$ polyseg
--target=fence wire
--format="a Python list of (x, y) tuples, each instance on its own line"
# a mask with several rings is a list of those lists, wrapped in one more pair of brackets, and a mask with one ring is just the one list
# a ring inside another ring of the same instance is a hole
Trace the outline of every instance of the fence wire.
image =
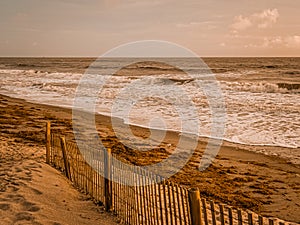
[[(189, 193), (186, 188), (167, 181), (157, 183), (160, 180), (158, 176), (140, 168), (132, 165), (125, 165), (117, 161), (112, 157), (110, 168), (110, 187), (111, 209), (125, 224), (132, 225), (192, 225), (191, 218), (191, 211), (189, 203)], [(105, 204), (106, 198), (104, 173), (105, 173), (104, 151), (93, 146), (87, 145), (88, 153), (82, 153), (74, 142), (66, 141), (66, 151), (67, 163), (70, 173), (70, 179), (76, 187), (90, 196), (97, 204)], [(287, 223), (281, 220), (266, 218), (252, 212), (236, 209), (224, 204), (217, 204), (212, 201), (202, 198), (201, 201), (201, 216), (203, 225), (240, 225), (244, 224), (253, 225), (260, 225), (264, 224), (273, 225), (282, 225)], [(62, 150), (62, 143), (61, 136), (57, 134), (51, 134), (50, 163), (56, 168), (65, 173), (66, 171)], [(136, 185), (128, 185), (128, 183), (134, 184)]]

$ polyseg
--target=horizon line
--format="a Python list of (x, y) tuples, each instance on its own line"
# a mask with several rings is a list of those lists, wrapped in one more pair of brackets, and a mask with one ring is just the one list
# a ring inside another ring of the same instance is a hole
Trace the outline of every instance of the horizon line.
[[(298, 56), (198, 56), (201, 58), (299, 58), (300, 56), (300, 55)], [(0, 58), (99, 58), (102, 56), (0, 56)], [(165, 56), (151, 57), (141, 57), (137, 56), (135, 57), (102, 57), (105, 58), (194, 58), (192, 57), (188, 57), (184, 56), (180, 57)], [(195, 58), (197, 58), (196, 56)]]

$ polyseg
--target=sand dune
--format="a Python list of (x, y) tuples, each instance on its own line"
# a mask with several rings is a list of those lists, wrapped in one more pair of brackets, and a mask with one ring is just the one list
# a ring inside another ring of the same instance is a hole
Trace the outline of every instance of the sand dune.
[(0, 138), (0, 217), (1, 225), (20, 224), (25, 224), (36, 225), (41, 224), (46, 225), (73, 224), (116, 224), (116, 218), (104, 211), (103, 207), (97, 206), (84, 195), (75, 190), (72, 185), (61, 173), (44, 163), (44, 147), (30, 143), (16, 142), (15, 138), (6, 137), (1, 135)]

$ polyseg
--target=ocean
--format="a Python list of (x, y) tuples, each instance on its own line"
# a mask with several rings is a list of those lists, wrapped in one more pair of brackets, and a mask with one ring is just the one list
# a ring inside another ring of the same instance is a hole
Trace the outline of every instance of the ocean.
[[(206, 74), (214, 75), (224, 98), (226, 114), (225, 129), (223, 139), (232, 142), (253, 145), (264, 145), (300, 148), (300, 58), (202, 58), (211, 71), (203, 70), (201, 76), (192, 79), (177, 68), (164, 64), (158, 64), (159, 60), (136, 59), (138, 63), (122, 70), (118, 70), (121, 61), (127, 59), (103, 58), (99, 67), (97, 76), (102, 77), (105, 83), (99, 92), (96, 105), (96, 111), (101, 114), (110, 115), (115, 100), (125, 87), (142, 78), (143, 82), (135, 86), (136, 97), (145, 90), (167, 90), (167, 86), (178, 88), (178, 90), (185, 90), (191, 102), (182, 102), (181, 106), (185, 109), (180, 112), (188, 114), (185, 118), (189, 119), (193, 114), (189, 115), (187, 104), (195, 106), (200, 127), (197, 131), (197, 135), (207, 137), (211, 136), (211, 111), (205, 94), (196, 84), (196, 79), (202, 79)], [(72, 107), (79, 82), (95, 59), (91, 58), (0, 58), (0, 93), (9, 96), (24, 99), (28, 101), (66, 107)], [(180, 130), (182, 125), (178, 111), (170, 102), (158, 96), (148, 96), (130, 106), (129, 117), (124, 119), (126, 123), (155, 128), (173, 130)], [(170, 62), (179, 63), (184, 66), (183, 70), (191, 74), (199, 72), (193, 61), (185, 58), (169, 58)], [(114, 70), (119, 71), (113, 76), (108, 76), (109, 72)], [(132, 96), (126, 94), (122, 97), (129, 101)], [(87, 85), (85, 95), (89, 98), (89, 86)], [(170, 92), (176, 89), (170, 88)]]

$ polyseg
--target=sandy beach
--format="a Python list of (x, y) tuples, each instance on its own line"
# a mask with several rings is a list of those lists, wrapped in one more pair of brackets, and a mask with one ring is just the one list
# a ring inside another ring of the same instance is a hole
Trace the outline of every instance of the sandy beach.
[(300, 225), (300, 13), (300, 1), (269, 0), (265, 1), (224, 1), (198, 0), (176, 1), (160, 0), (122, 1), (118, 0), (88, 1), (73, 0), (53, 1), (1, 1), (0, 11), (0, 225), (79, 225), (83, 224), (178, 225)]
[[(45, 105), (30, 103), (23, 100), (0, 96), (0, 125), (1, 135), (0, 140), (1, 144), (0, 203), (0, 220), (8, 224), (30, 224), (113, 224), (117, 221), (112, 217), (104, 213), (103, 208), (96, 206), (83, 195), (78, 193), (66, 179), (57, 171), (44, 163), (45, 147), (44, 149), (45, 121), (51, 121), (54, 131), (72, 137), (72, 111), (69, 109)], [(206, 171), (201, 172), (196, 169), (206, 144), (206, 139), (200, 139), (196, 151), (185, 167), (177, 174), (169, 179), (187, 187), (199, 187), (202, 196), (240, 208), (252, 210), (265, 216), (276, 217), (288, 221), (300, 223), (300, 167), (291, 159), (284, 154), (290, 151), (299, 151), (299, 149), (291, 149), (278, 147), (252, 146), (224, 142), (216, 159)], [(99, 133), (105, 146), (111, 147), (113, 152), (128, 162), (137, 165), (148, 165), (160, 161), (168, 156), (178, 141), (178, 133), (169, 131), (159, 147), (150, 151), (143, 152), (131, 149), (121, 144), (115, 136), (110, 123), (110, 118), (98, 115), (96, 119)], [(145, 128), (131, 126), (134, 134), (140, 137), (147, 137), (149, 130)], [(267, 148), (269, 153), (271, 148), (276, 152), (283, 152), (281, 159), (277, 155), (269, 156), (263, 154)], [(132, 142), (136, 140), (128, 140)]]
[[(41, 224), (45, 225), (74, 224), (105, 224), (109, 225), (114, 224), (118, 224), (116, 217), (105, 212), (104, 207), (95, 205), (87, 196), (77, 191), (63, 174), (45, 163), (45, 150), (43, 142), (43, 116), (39, 116), (38, 106), (30, 109), (29, 105), (5, 97), (1, 97), (0, 113), (1, 117), (0, 155), (0, 220), (2, 225), (21, 224), (25, 224), (36, 225)], [(39, 130), (40, 133), (40, 139), (33, 140), (37, 137), (32, 134)], [(20, 137), (19, 135), (28, 133), (29, 139)], [(29, 112), (26, 115), (25, 111)], [(41, 119), (37, 121), (34, 119)]]

